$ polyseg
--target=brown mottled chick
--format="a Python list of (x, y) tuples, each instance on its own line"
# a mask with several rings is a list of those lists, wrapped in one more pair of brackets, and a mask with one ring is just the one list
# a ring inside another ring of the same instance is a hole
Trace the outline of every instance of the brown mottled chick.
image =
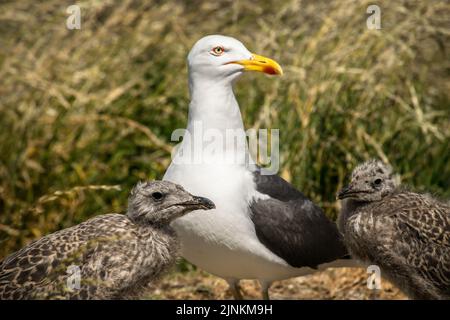
[(143, 289), (165, 271), (173, 265), (178, 255), (179, 244), (175, 234), (169, 224), (175, 219), (193, 210), (215, 208), (214, 204), (208, 199), (191, 195), (180, 186), (166, 181), (140, 182), (133, 189), (130, 195), (127, 214), (111, 214), (99, 215), (80, 224), (51, 234), (33, 242), (0, 262), (0, 300), (7, 299), (113, 299), (136, 298), (142, 293)]
[(338, 198), (343, 200), (342, 210), (338, 219), (339, 230), (343, 233), (345, 242), (353, 257), (367, 263), (379, 266), (383, 276), (395, 284), (411, 298), (416, 299), (450, 299), (450, 206), (435, 199), (429, 195), (412, 192), (399, 187), (394, 178), (391, 168), (380, 161), (371, 160), (355, 168), (352, 174), (350, 184), (342, 189), (338, 194)]

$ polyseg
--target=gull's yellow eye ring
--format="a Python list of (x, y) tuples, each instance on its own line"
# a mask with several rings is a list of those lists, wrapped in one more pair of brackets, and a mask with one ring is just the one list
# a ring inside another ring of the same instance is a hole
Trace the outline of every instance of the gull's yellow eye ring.
[(216, 56), (218, 56), (222, 55), (225, 51), (223, 47), (221, 46), (217, 46), (213, 48), (212, 47), (211, 54), (212, 54)]

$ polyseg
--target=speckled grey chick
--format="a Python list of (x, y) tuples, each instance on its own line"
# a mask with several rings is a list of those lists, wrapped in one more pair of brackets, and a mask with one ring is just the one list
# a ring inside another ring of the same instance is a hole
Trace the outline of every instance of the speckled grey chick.
[(338, 219), (339, 230), (343, 233), (345, 242), (353, 257), (369, 264), (380, 266), (382, 276), (390, 280), (412, 299), (450, 299), (450, 206), (433, 198), (429, 195), (412, 192), (398, 186), (395, 178), (390, 167), (379, 161), (371, 160), (355, 168), (352, 174), (350, 184), (342, 189), (338, 194), (338, 199), (343, 199), (342, 210)]
[(99, 215), (80, 224), (48, 235), (32, 243), (0, 262), (0, 300), (5, 299), (121, 299), (138, 297), (142, 290), (172, 265), (178, 256), (178, 241), (174, 232), (169, 225), (171, 221), (193, 210), (214, 208), (214, 204), (208, 199), (191, 195), (180, 186), (166, 181), (140, 182), (133, 189), (130, 194), (127, 214), (111, 214)]

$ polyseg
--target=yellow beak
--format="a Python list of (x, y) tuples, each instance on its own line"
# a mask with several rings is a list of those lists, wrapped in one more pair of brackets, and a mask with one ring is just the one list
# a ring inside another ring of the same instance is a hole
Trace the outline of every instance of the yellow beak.
[(248, 60), (241, 60), (232, 62), (230, 63), (235, 63), (244, 66), (244, 70), (249, 71), (255, 71), (262, 72), (267, 74), (276, 75), (282, 75), (283, 73), (281, 66), (275, 61), (269, 58), (252, 53), (252, 58)]

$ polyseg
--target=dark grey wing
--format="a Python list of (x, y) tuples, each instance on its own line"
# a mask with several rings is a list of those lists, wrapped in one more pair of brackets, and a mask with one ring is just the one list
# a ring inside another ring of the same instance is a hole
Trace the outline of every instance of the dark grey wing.
[(270, 197), (269, 199), (259, 200), (254, 201), (251, 205), (252, 218), (258, 239), (269, 249), (293, 267), (302, 267), (306, 266), (314, 268), (323, 263), (330, 262), (342, 258), (347, 258), (347, 251), (335, 224), (326, 217), (323, 211), (293, 186), (277, 175), (261, 175), (258, 170), (253, 173), (257, 191)]

